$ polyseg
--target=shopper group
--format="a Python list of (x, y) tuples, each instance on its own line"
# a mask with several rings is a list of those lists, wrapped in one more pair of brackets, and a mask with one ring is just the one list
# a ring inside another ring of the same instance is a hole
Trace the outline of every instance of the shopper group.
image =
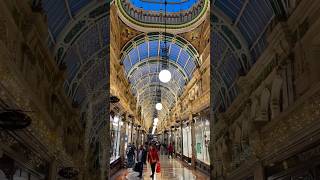
[(151, 144), (145, 143), (144, 145), (140, 145), (140, 146), (137, 150), (133, 142), (133, 144), (129, 144), (127, 150), (127, 167), (129, 168), (133, 168), (134, 171), (139, 172), (138, 178), (142, 178), (143, 168), (143, 166), (147, 164), (145, 163), (148, 161), (151, 167), (152, 174), (149, 176), (154, 179), (155, 170), (156, 172), (156, 167), (159, 162), (159, 157), (158, 144), (154, 144), (150, 143)]

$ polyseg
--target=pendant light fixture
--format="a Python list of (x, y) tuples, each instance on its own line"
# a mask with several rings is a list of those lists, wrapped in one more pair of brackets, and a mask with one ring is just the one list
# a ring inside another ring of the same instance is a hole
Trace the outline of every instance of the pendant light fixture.
[(161, 82), (166, 83), (170, 81), (171, 79), (171, 72), (169, 70), (165, 69), (164, 69), (162, 70), (161, 70), (159, 74), (159, 78)]
[(159, 74), (159, 78), (161, 82), (166, 83), (170, 81), (172, 76), (171, 77), (171, 73), (168, 69), (169, 59), (168, 54), (168, 50), (166, 37), (167, 35), (166, 31), (167, 27), (166, 28), (167, 22), (167, 14), (166, 16), (167, 10), (167, 0), (165, 0), (165, 12), (164, 19), (165, 23), (164, 30), (164, 48), (163, 46), (162, 51), (164, 55), (164, 63), (162, 65), (162, 69)]
[(163, 107), (161, 101), (161, 94), (160, 81), (159, 83), (156, 90), (156, 97), (155, 101), (157, 102), (155, 107), (157, 111), (158, 109), (158, 111), (162, 110)]
[(156, 109), (160, 111), (161, 109), (162, 111), (162, 103), (157, 103), (156, 105)]

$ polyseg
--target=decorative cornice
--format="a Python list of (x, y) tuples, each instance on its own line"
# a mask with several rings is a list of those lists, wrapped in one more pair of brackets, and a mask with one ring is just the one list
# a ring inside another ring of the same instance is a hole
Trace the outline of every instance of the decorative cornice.
[[(116, 0), (116, 5), (118, 10), (118, 14), (121, 20), (127, 24), (130, 27), (134, 29), (140, 30), (144, 32), (160, 31), (164, 31), (164, 25), (162, 24), (157, 24), (143, 23), (136, 20), (126, 13), (122, 5), (121, 0)], [(187, 23), (179, 25), (180, 24), (172, 25), (166, 25), (167, 29), (167, 32), (172, 32), (170, 33), (176, 34), (185, 32), (190, 31), (195, 28), (197, 27), (205, 20), (206, 16), (205, 17), (206, 12), (209, 12), (209, 0), (204, 0), (204, 7), (201, 11), (198, 16), (191, 21)]]

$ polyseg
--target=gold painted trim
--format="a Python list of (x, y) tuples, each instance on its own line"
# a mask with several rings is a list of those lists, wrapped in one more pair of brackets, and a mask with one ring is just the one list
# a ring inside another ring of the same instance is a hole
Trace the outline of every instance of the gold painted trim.
[[(166, 26), (159, 24), (155, 24), (149, 25), (151, 24), (141, 22), (136, 20), (132, 17), (126, 13), (121, 4), (120, 0), (116, 0), (116, 5), (120, 11), (121, 14), (130, 22), (136, 25), (145, 27), (150, 28), (163, 28)], [(182, 24), (170, 25), (166, 25), (167, 28), (174, 29), (186, 28), (196, 23), (196, 21), (200, 20), (205, 14), (208, 8), (209, 2), (209, 0), (204, 0), (205, 2), (204, 8), (202, 10), (197, 17), (196, 17), (191, 21), (187, 23)]]

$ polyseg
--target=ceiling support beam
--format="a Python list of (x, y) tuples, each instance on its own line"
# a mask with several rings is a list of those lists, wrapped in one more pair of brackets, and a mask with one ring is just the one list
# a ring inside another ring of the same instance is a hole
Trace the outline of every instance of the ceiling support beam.
[(239, 22), (245, 9), (246, 8), (248, 3), (249, 3), (250, 0), (246, 0), (243, 6), (242, 5), (241, 11), (240, 11), (234, 24), (234, 26), (238, 26), (237, 25)]
[(74, 21), (75, 20), (73, 16), (72, 15), (68, 1), (69, 0), (65, 0), (65, 5), (69, 16), (72, 21)]

